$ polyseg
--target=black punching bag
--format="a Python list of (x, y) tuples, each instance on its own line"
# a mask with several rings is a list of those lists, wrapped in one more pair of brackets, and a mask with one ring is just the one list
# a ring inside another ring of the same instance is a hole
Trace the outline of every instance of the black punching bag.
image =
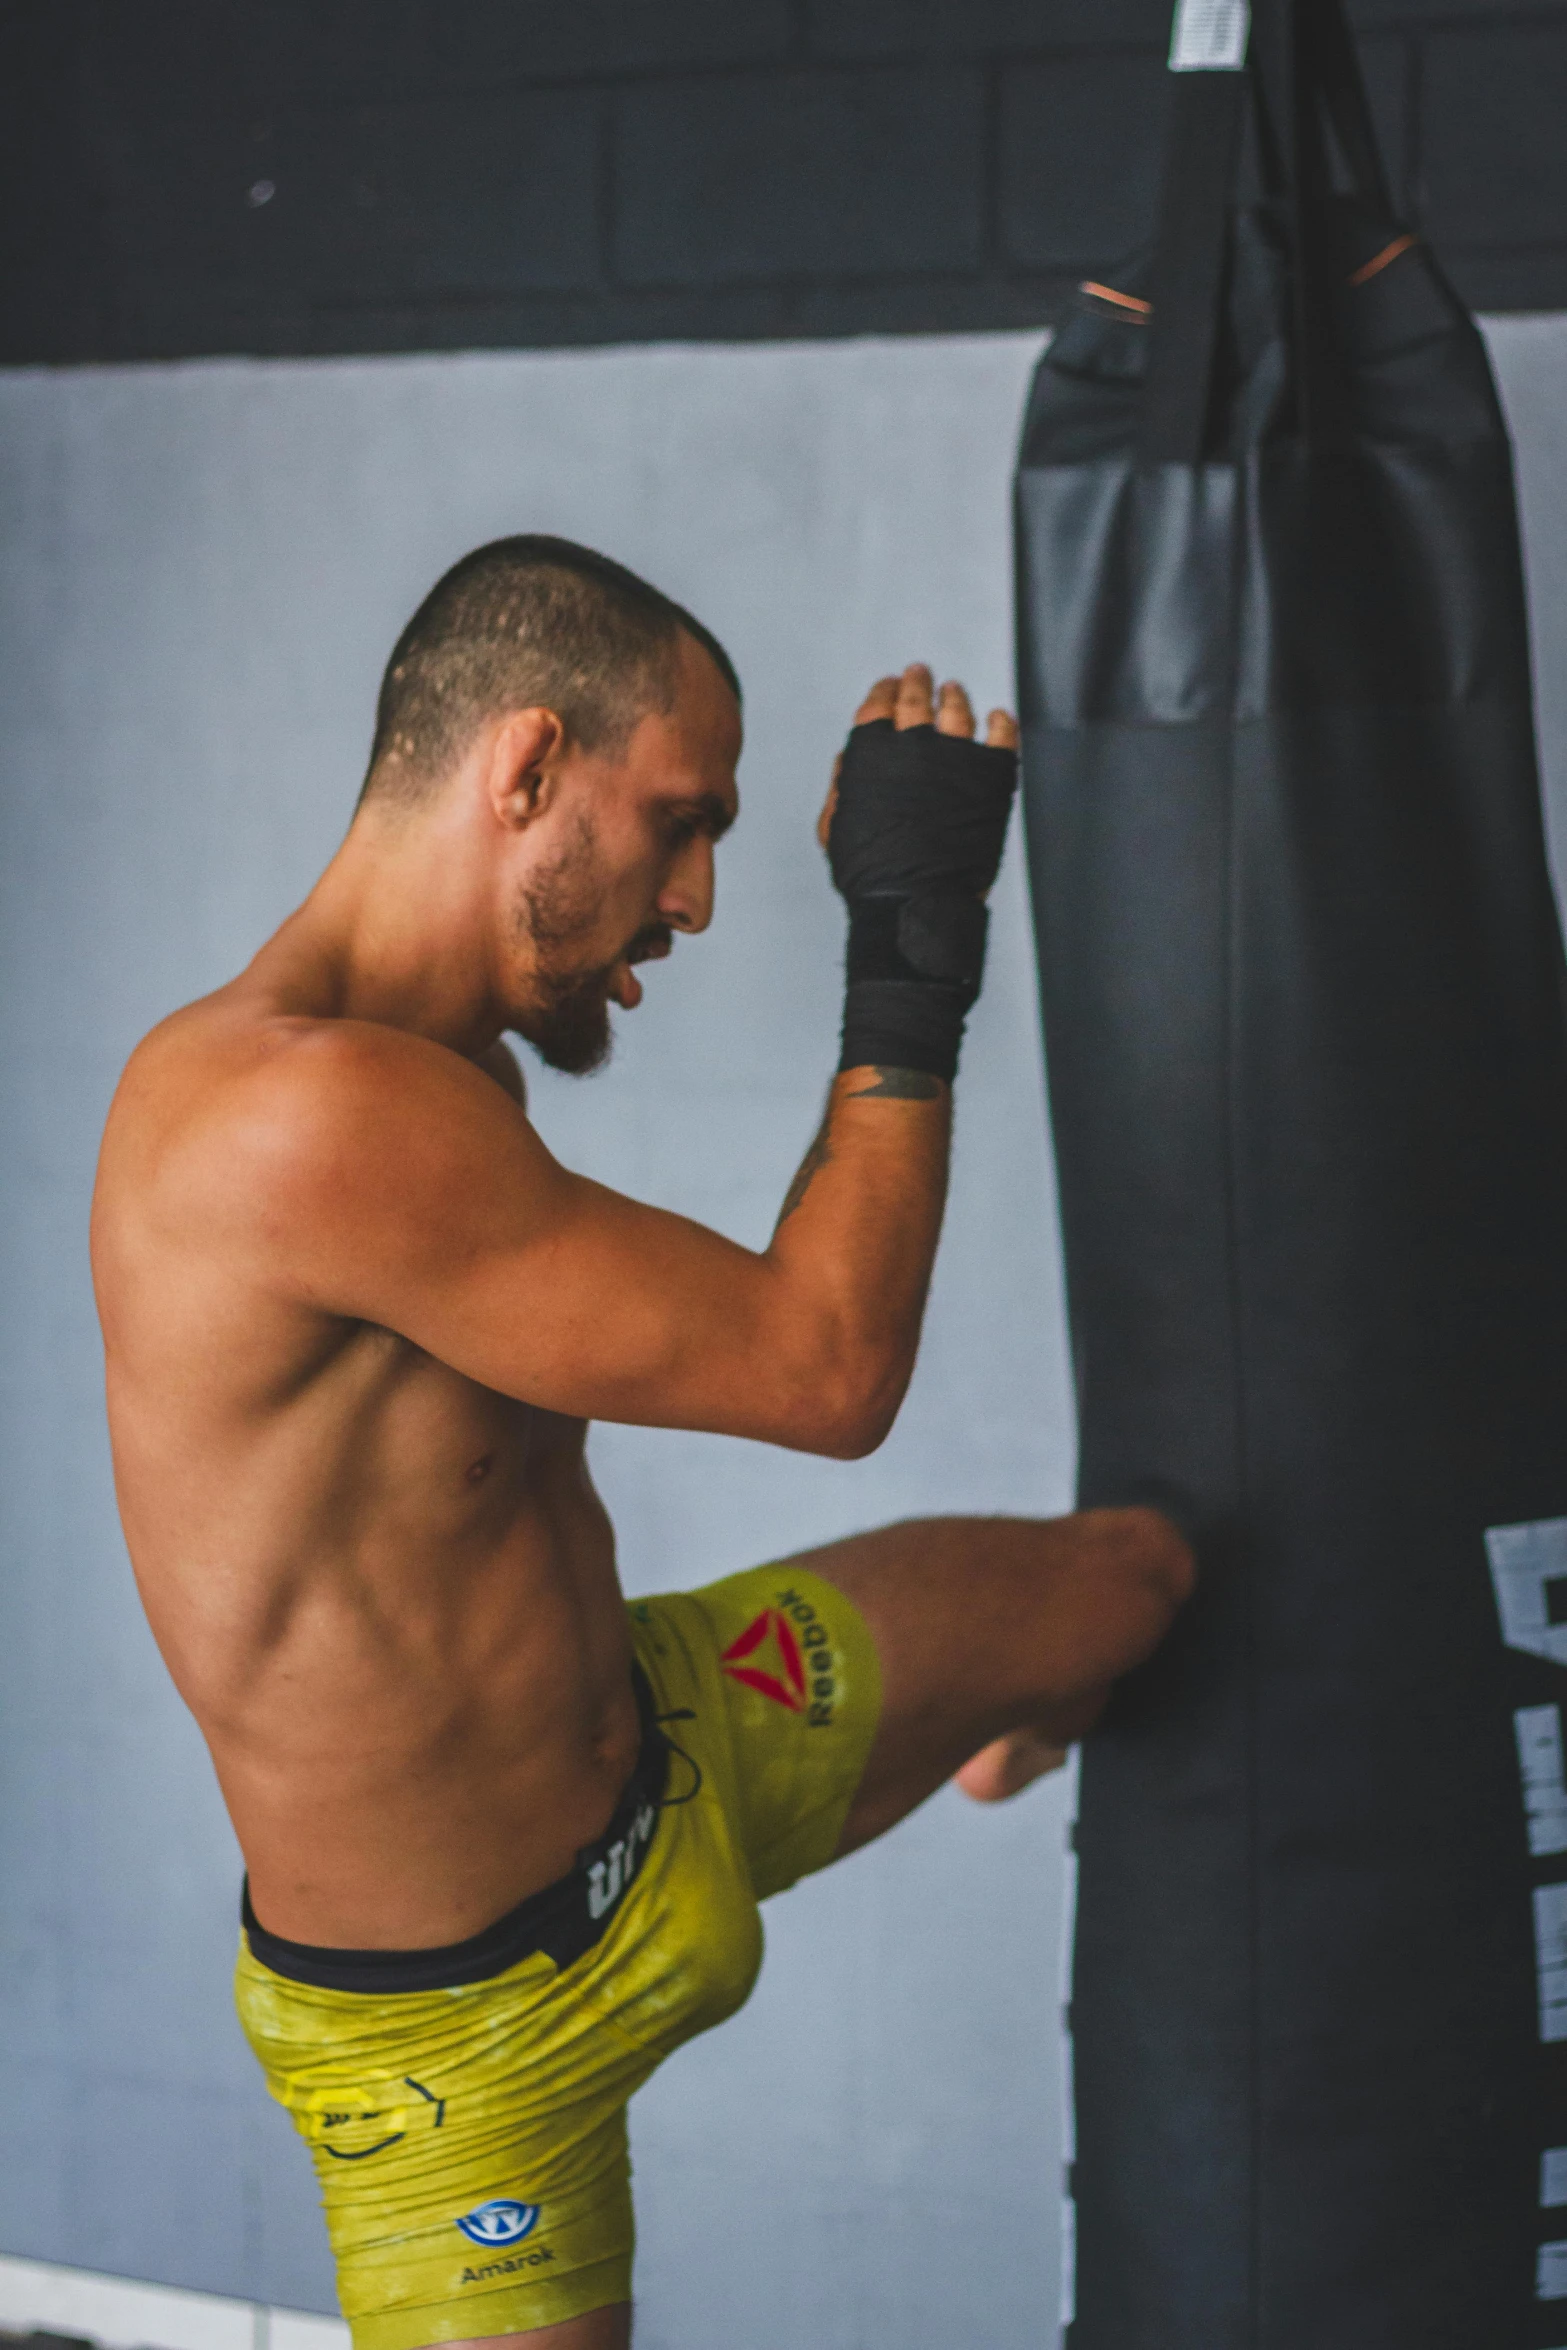
[[(1173, 74), (1171, 141), (1155, 250), (1086, 286), (1037, 372), (1023, 434), (1017, 501), (1026, 809), (1080, 1426), (1082, 1502), (1175, 1497), (1199, 1531), (1201, 1591), (1164, 1652), (1122, 1689), (1083, 1756), (1073, 1994), (1075, 2295), (1069, 2350), (1558, 2350), (1567, 2345), (1567, 1812), (1560, 1710), (1567, 1659), (1567, 1049), (1561, 944), (1543, 851), (1509, 448), (1480, 338), (1427, 252), (1391, 216), (1339, 0), (1258, 0), (1248, 60)], [(1226, 37), (1245, 16), (1234, 0), (1187, 0), (1176, 44)]]

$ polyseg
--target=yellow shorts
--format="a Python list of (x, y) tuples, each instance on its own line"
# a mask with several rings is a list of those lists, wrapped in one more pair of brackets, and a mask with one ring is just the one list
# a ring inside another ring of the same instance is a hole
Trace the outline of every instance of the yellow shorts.
[(693, 1592), (631, 1603), (627, 1612), (662, 1785), (647, 1801), (634, 1797), (570, 1877), (511, 1916), (576, 1917), (578, 1927), (539, 1929), (546, 1945), (471, 1981), (508, 1921), (457, 1947), (441, 1981), (443, 1952), (416, 1954), (435, 1988), (342, 1988), (331, 1961), (362, 1961), (369, 1974), (402, 1954), (315, 1953), (255, 1931), (243, 1934), (235, 1984), (239, 2015), (274, 2097), (287, 2108), (314, 2156), (354, 2350), (394, 2350), (544, 2327), (630, 2297), (633, 2231), (625, 2110), (629, 2097), (678, 2044), (732, 2014), (752, 1990), (763, 1948), (757, 1903), (832, 1859), (881, 1710), (879, 1672), (871, 1635), (855, 1607), (829, 1584), (795, 1569), (768, 1565)]

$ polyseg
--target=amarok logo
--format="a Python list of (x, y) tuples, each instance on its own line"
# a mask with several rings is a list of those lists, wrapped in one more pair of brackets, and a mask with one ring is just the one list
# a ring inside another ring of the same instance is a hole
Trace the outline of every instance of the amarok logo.
[(793, 1712), (803, 1711), (806, 1697), (806, 1672), (800, 1642), (790, 1622), (776, 1607), (765, 1608), (722, 1654), (720, 1662), (725, 1674)]

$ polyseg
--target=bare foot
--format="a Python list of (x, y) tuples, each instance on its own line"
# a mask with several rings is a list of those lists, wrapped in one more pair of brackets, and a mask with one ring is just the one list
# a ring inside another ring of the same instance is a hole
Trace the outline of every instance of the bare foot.
[(1064, 1766), (1070, 1749), (1050, 1742), (1033, 1730), (1021, 1729), (996, 1740), (979, 1751), (955, 1774), (955, 1784), (974, 1801), (992, 1803), (1007, 1800), (1040, 1777)]

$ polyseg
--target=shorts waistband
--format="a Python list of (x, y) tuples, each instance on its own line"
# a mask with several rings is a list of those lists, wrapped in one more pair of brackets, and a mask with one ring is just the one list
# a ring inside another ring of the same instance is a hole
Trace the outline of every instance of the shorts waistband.
[(476, 1935), (450, 1945), (414, 1950), (351, 1950), (297, 1943), (270, 1933), (255, 1917), (246, 1881), (242, 1893), (242, 1925), (253, 1957), (273, 1972), (295, 1982), (324, 1989), (385, 1995), (455, 1988), (487, 1980), (542, 1951), (564, 1970), (602, 1938), (639, 1870), (655, 1834), (668, 1774), (669, 1746), (655, 1718), (653, 1693), (641, 1665), (633, 1660), (632, 1677), (642, 1727), (638, 1757), (609, 1824), (600, 1837), (580, 1851), (571, 1869), (555, 1883), (528, 1897)]

